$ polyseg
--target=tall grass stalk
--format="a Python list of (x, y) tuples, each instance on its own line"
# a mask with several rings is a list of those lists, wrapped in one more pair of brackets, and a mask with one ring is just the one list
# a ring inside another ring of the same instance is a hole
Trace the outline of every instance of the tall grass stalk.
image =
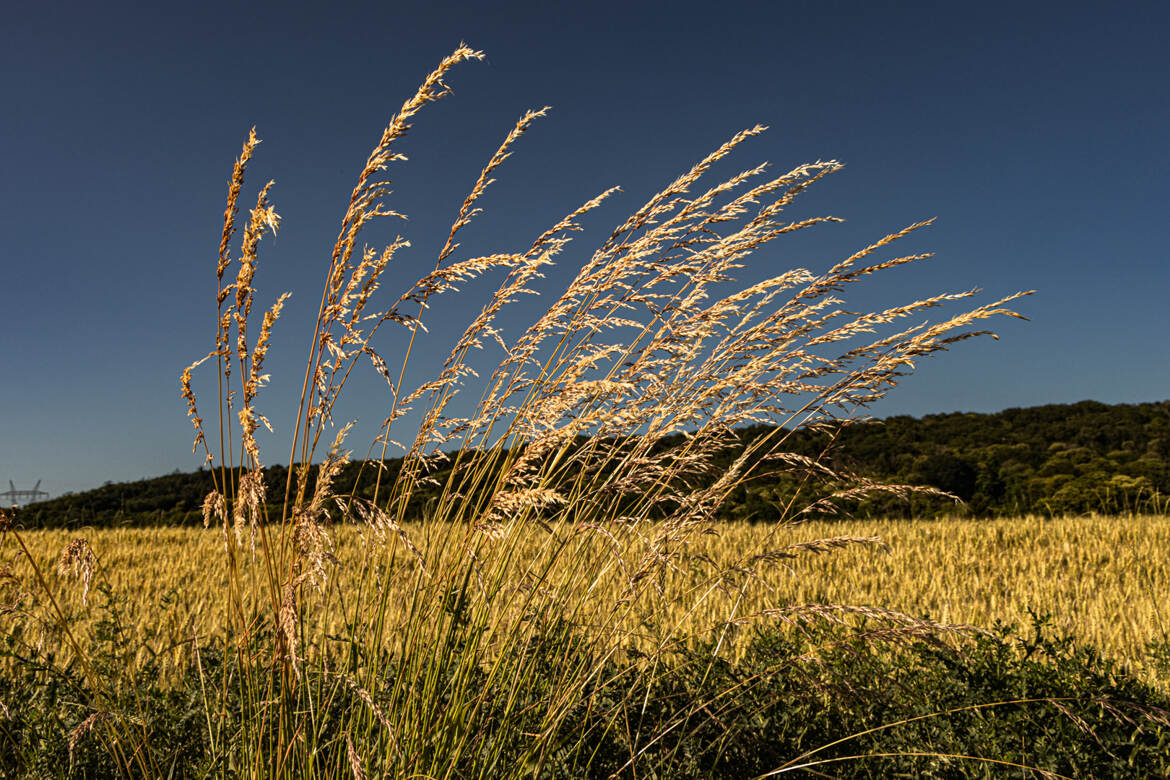
[[(251, 132), (232, 171), (217, 262), (215, 348), (182, 373), (182, 393), (216, 485), (204, 504), (204, 523), (223, 535), (223, 558), (230, 584), (222, 595), (231, 619), (218, 679), (206, 679), (196, 641), (205, 726), (215, 775), (249, 777), (499, 777), (585, 774), (601, 735), (619, 733), (630, 748), (627, 770), (664, 734), (643, 729), (638, 713), (673, 650), (699, 637), (711, 641), (711, 662), (730, 645), (741, 626), (755, 621), (864, 618), (909, 636), (939, 628), (886, 610), (797, 603), (745, 615), (739, 605), (758, 568), (797, 555), (880, 540), (842, 537), (786, 546), (784, 528), (879, 489), (905, 494), (918, 488), (875, 484), (785, 451), (786, 438), (799, 428), (844, 426), (888, 392), (917, 360), (978, 334), (982, 320), (1019, 315), (1007, 307), (1020, 293), (931, 322), (900, 324), (931, 309), (968, 300), (976, 291), (943, 294), (860, 315), (845, 308), (843, 293), (867, 277), (929, 256), (893, 252), (895, 245), (930, 222), (899, 229), (824, 271), (791, 269), (746, 286), (733, 280), (752, 254), (786, 234), (837, 221), (835, 217), (790, 218), (799, 194), (841, 168), (836, 161), (817, 161), (777, 175), (761, 164), (712, 185), (704, 182), (711, 168), (765, 128), (741, 131), (651, 198), (602, 241), (537, 319), (513, 333), (515, 302), (543, 288), (544, 271), (568, 252), (583, 218), (617, 190), (603, 192), (515, 251), (476, 257), (458, 243), (496, 172), (543, 110), (524, 114), (479, 175), (432, 266), (396, 297), (381, 297), (383, 273), (408, 242), (400, 237), (379, 251), (362, 244), (363, 231), (378, 218), (401, 215), (388, 204), (390, 168), (405, 159), (395, 150), (421, 108), (448, 95), (444, 80), (458, 63), (484, 56), (463, 45), (441, 62), (390, 121), (357, 179), (327, 264), (292, 433), (287, 484), (276, 502), (267, 497), (256, 430), (269, 422), (258, 410), (266, 353), (286, 296), (276, 299), (255, 324), (253, 281), (264, 236), (280, 228), (267, 183), (241, 220), (245, 173), (260, 141)], [(386, 381), (391, 399), (369, 469), (398, 447), (406, 454), (398, 472), (380, 470), (372, 496), (337, 483), (351, 426), (337, 404), (353, 370), (366, 361)], [(716, 561), (693, 551), (699, 535), (718, 532), (713, 513), (743, 483), (783, 472), (826, 491), (797, 491), (780, 503), (751, 553)], [(458, 287), (480, 278), (496, 285), (454, 341), (436, 377), (410, 387), (408, 367), (430, 311)], [(335, 525), (361, 526), (365, 553), (342, 589), (336, 576)], [(215, 426), (208, 434), (192, 386), (193, 371), (204, 363), (218, 372)], [(148, 735), (112, 731), (126, 764), (158, 769)], [(750, 422), (777, 425), (722, 469), (714, 464)], [(383, 329), (406, 329), (408, 345), (396, 362), (381, 355), (376, 338)], [(702, 634), (665, 615), (717, 613)], [(407, 533), (408, 509), (427, 498), (425, 524)], [(670, 728), (687, 729), (705, 702), (689, 702)], [(696, 567), (705, 572), (699, 586), (678, 586)], [(116, 723), (134, 723), (135, 713), (110, 712)]]

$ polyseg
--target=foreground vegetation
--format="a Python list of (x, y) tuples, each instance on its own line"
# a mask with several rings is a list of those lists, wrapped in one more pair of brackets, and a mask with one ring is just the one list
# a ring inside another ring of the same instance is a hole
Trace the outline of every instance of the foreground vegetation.
[[(464, 605), (448, 598), (440, 612), (455, 636), (439, 634), (435, 705), (478, 709), (473, 743), (493, 742), (493, 765), (548, 777), (608, 777), (611, 773), (668, 777), (751, 777), (781, 769), (801, 777), (992, 777), (1022, 766), (1034, 777), (1154, 777), (1170, 773), (1170, 645), (1161, 597), (1170, 587), (1170, 517), (1138, 516), (1051, 519), (821, 522), (786, 528), (774, 538), (777, 565), (689, 610), (683, 601), (647, 593), (603, 650), (591, 634), (596, 615), (527, 614), (532, 631), (520, 646), (484, 641), (467, 668)], [(5, 612), (0, 621), (0, 762), (12, 777), (119, 777), (102, 713), (134, 712), (163, 775), (174, 777), (240, 776), (247, 707), (238, 651), (263, 655), (275, 637), (261, 622), (239, 644), (223, 594), (233, 587), (230, 571), (205, 565), (223, 552), (224, 536), (215, 529), (154, 528), (87, 531), (96, 559), (88, 594), (55, 568), (68, 531), (33, 531), (21, 536), (32, 556), (12, 559), (3, 590)], [(290, 772), (350, 777), (346, 714), (366, 711), (378, 727), (394, 718), (397, 746), (384, 744), (380, 772), (397, 773), (402, 753), (436, 768), (433, 776), (475, 774), (475, 756), (464, 755), (443, 771), (436, 769), (452, 746), (430, 728), (402, 728), (400, 678), (419, 679), (401, 665), (401, 645), (354, 647), (346, 597), (369, 598), (367, 550), (357, 526), (338, 529), (332, 601), (311, 603), (299, 634), (303, 654), (324, 662), (304, 666), (295, 706), (314, 715), (315, 758)], [(693, 553), (713, 563), (676, 572), (661, 584), (670, 593), (693, 593), (709, 581), (710, 569), (745, 559), (758, 547), (760, 526), (729, 523), (700, 541)], [(549, 727), (536, 717), (568, 657), (599, 672), (546, 738), (548, 756), (530, 756), (527, 736)], [(404, 577), (389, 579), (384, 608), (358, 611), (383, 618), (391, 638), (412, 631), (417, 597), (442, 600), (443, 594)], [(453, 533), (407, 526), (424, 559), (439, 560)], [(519, 688), (500, 682), (500, 653), (522, 651), (529, 676)], [(33, 580), (32, 563), (38, 564), (66, 621), (18, 587)], [(546, 531), (530, 526), (528, 543), (514, 546), (529, 560), (515, 569), (530, 582)], [(367, 689), (346, 671), (351, 653), (381, 670)], [(619, 602), (623, 580), (598, 582), (591, 604)], [(879, 538), (890, 544), (832, 551), (832, 540)], [(261, 560), (241, 560), (244, 578), (261, 575)], [(496, 602), (499, 607), (532, 609), (533, 602)], [(847, 598), (857, 609), (832, 611)], [(795, 605), (823, 605), (818, 614)]]
[[(205, 530), (72, 534), (50, 563), (44, 547), (54, 541), (4, 512), (3, 614), (8, 622), (0, 715), (6, 768), (25, 776), (288, 778), (458, 778), (752, 775), (848, 765), (863, 776), (903, 770), (944, 776), (1009, 768), (1045, 775), (1164, 773), (1168, 717), (1164, 696), (1107, 661), (1025, 627), (1024, 641), (863, 601), (844, 575), (839, 592), (800, 592), (803, 560), (882, 550), (883, 539), (831, 529), (818, 538), (792, 536), (794, 526), (880, 496), (955, 500), (939, 488), (882, 483), (798, 444), (809, 436), (836, 440), (920, 360), (983, 332), (985, 320), (1019, 316), (1009, 306), (1025, 292), (914, 325), (905, 322), (969, 300), (976, 292), (946, 293), (865, 313), (851, 312), (843, 297), (857, 282), (927, 256), (891, 250), (928, 222), (903, 227), (824, 270), (795, 268), (737, 283), (748, 256), (787, 233), (833, 223), (836, 217), (790, 217), (801, 192), (842, 168), (836, 161), (809, 163), (775, 176), (762, 164), (710, 186), (706, 174), (764, 128), (741, 131), (637, 209), (586, 257), (536, 320), (522, 327), (513, 303), (536, 293), (586, 215), (616, 191), (603, 192), (515, 251), (475, 255), (460, 248), (461, 231), (477, 215), (494, 175), (543, 110), (522, 115), (473, 184), (439, 252), (400, 295), (381, 303), (382, 273), (410, 249), (402, 236), (371, 248), (364, 233), (379, 218), (395, 216), (387, 170), (405, 159), (397, 148), (421, 109), (449, 94), (444, 80), (458, 63), (484, 55), (462, 45), (439, 65), (390, 121), (360, 172), (328, 260), (290, 441), (284, 484), (271, 484), (257, 440), (268, 349), (286, 297), (254, 315), (260, 241), (281, 224), (266, 185), (260, 188), (234, 249), (245, 173), (260, 140), (251, 132), (233, 168), (217, 258), (214, 344), (180, 377), (180, 389), (212, 482), (200, 505)], [(338, 402), (355, 368), (368, 366), (385, 382), (390, 402), (362, 473), (347, 472), (347, 420)], [(723, 509), (763, 479), (787, 488), (757, 496), (769, 515), (725, 549)], [(428, 340), (426, 327), (453, 291), (495, 281), (476, 306), (462, 296), (447, 316), (466, 323), (447, 348)], [(417, 381), (410, 358), (420, 350), (447, 355), (437, 374)], [(388, 362), (374, 338), (396, 329), (403, 354)], [(397, 446), (404, 453), (395, 470), (380, 468)]]
[[(586, 697), (589, 706), (574, 706), (546, 737), (547, 755), (533, 758), (528, 744), (544, 726), (538, 714), (555, 688), (555, 669), (563, 662), (562, 641), (581, 651), (589, 642), (560, 625), (542, 626), (543, 641), (525, 651), (542, 676), (516, 691), (493, 680), (490, 668), (445, 669), (440, 683), (457, 691), (465, 674), (485, 715), (471, 739), (474, 745), (494, 744), (491, 766), (501, 774), (565, 778), (603, 778), (615, 776), (742, 778), (776, 776), (862, 778), (919, 777), (1152, 778), (1170, 775), (1170, 697), (1138, 682), (1090, 650), (1053, 636), (1039, 620), (1019, 632), (1004, 629), (949, 645), (923, 637), (899, 644), (875, 643), (873, 635), (811, 625), (797, 631), (753, 627), (738, 660), (719, 660), (710, 647), (678, 648), (655, 655), (653, 675), (638, 671), (646, 657), (601, 661), (604, 675)], [(204, 651), (178, 688), (163, 686), (149, 676), (102, 706), (137, 712), (162, 778), (238, 777), (250, 773), (238, 759), (247, 752), (248, 725), (239, 719), (249, 710), (240, 688), (216, 689), (242, 675), (236, 655)], [(109, 721), (94, 716), (90, 687), (77, 670), (61, 672), (25, 666), (20, 676), (0, 678), (0, 762), (5, 778), (123, 777), (109, 753)], [(353, 742), (345, 726), (349, 712), (393, 713), (397, 680), (410, 672), (386, 658), (381, 686), (368, 691), (324, 667), (308, 669), (296, 699), (299, 707), (318, 714), (307, 737), (318, 746), (310, 761), (297, 764), (298, 776), (366, 777), (367, 759), (355, 764)], [(389, 776), (405, 763), (431, 766), (430, 776), (480, 776), (475, 754), (449, 762), (451, 733), (408, 734), (382, 745), (389, 759), (378, 763)], [(115, 677), (116, 643), (110, 643), (102, 671)], [(454, 692), (436, 703), (454, 707), (460, 697)], [(260, 653), (268, 639), (259, 635), (250, 649)], [(207, 700), (222, 701), (223, 709), (206, 711)]]

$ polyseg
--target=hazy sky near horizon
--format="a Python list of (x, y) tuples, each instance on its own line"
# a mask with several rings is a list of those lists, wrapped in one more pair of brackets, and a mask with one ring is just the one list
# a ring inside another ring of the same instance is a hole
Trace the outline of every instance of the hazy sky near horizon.
[[(519, 248), (576, 206), (612, 185), (624, 191), (591, 218), (547, 279), (552, 291), (628, 213), (737, 131), (761, 122), (771, 130), (743, 146), (723, 173), (770, 161), (778, 170), (824, 158), (847, 164), (798, 200), (793, 217), (833, 214), (848, 221), (775, 242), (751, 260), (768, 271), (797, 266), (819, 270), (888, 233), (931, 216), (938, 221), (901, 247), (937, 257), (869, 280), (849, 303), (865, 308), (981, 286), (981, 301), (1033, 287), (1039, 293), (1017, 304), (1031, 322), (997, 321), (998, 341), (967, 342), (925, 364), (873, 411), (879, 415), (974, 411), (1092, 399), (1110, 403), (1170, 398), (1170, 266), (1166, 238), (1170, 189), (1170, 3), (1101, 3), (628, 2), (364, 3), (12, 3), (0, 30), (4, 104), (0, 114), (0, 251), (4, 296), (0, 354), (0, 485), (41, 483), (52, 495), (199, 466), (177, 381), (181, 369), (210, 348), (214, 329), (214, 268), (230, 165), (253, 124), (262, 140), (248, 178), (244, 203), (270, 178), (283, 229), (261, 246), (257, 307), (291, 290), (267, 366), (274, 379), (259, 401), (278, 431), (261, 439), (268, 463), (283, 463), (324, 270), (355, 177), (386, 122), (430, 70), (461, 41), (486, 52), (486, 62), (462, 64), (448, 78), (454, 96), (423, 110), (402, 147), (389, 206), (409, 214), (408, 223), (382, 222), (365, 239), (378, 246), (402, 234), (413, 246), (399, 256), (386, 294), (430, 267), (465, 194), (512, 123), (529, 108), (553, 107), (518, 146), (481, 203), (484, 213), (462, 239), (464, 256)], [(339, 413), (371, 424), (385, 417), (387, 392), (370, 370)], [(420, 371), (477, 306), (454, 301), (435, 312)], [(391, 335), (379, 345), (391, 357), (402, 346)]]

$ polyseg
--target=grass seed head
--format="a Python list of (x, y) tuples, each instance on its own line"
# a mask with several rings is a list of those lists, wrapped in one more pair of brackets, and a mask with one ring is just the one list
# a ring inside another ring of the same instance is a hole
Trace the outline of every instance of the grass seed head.
[(78, 742), (89, 732), (96, 727), (113, 720), (114, 717), (112, 713), (105, 711), (96, 711), (80, 722), (70, 733), (68, 744), (69, 753), (71, 762), (73, 758), (75, 748)]
[(355, 780), (365, 780), (365, 775), (360, 758), (353, 744), (350, 734), (347, 732), (345, 736), (348, 762)]
[(86, 605), (93, 576), (96, 570), (97, 560), (86, 538), (78, 538), (71, 541), (63, 548), (58, 561), (57, 572), (60, 576), (68, 576), (72, 574), (80, 578), (83, 587), (82, 603)]

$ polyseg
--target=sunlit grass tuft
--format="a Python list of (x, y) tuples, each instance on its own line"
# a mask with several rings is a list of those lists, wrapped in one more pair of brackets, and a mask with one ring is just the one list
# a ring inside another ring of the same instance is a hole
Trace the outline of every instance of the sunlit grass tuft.
[[(69, 543), (62, 570), (82, 573), (81, 587), (60, 579), (29, 549), (22, 562), (34, 587), (16, 595), (22, 653), (53, 653), (44, 667), (77, 685), (86, 727), (124, 774), (162, 776), (177, 753), (156, 745), (141, 675), (171, 674), (199, 684), (198, 726), (212, 772), (244, 777), (503, 777), (588, 772), (600, 741), (620, 731), (626, 751), (617, 773), (635, 767), (679, 722), (628, 721), (680, 648), (702, 653), (708, 669), (741, 651), (739, 637), (755, 625), (861, 621), (882, 627), (872, 641), (955, 640), (975, 631), (916, 616), (883, 590), (881, 607), (862, 583), (883, 541), (835, 526), (793, 526), (879, 490), (902, 496), (933, 489), (875, 483), (787, 450), (787, 438), (805, 427), (831, 431), (856, 421), (923, 358), (984, 332), (986, 319), (1019, 316), (1008, 306), (1026, 292), (962, 309), (977, 291), (945, 293), (871, 312), (853, 312), (845, 299), (853, 284), (929, 256), (895, 249), (929, 221), (900, 228), (826, 269), (789, 268), (749, 284), (736, 281), (753, 257), (787, 234), (840, 222), (836, 217), (793, 214), (802, 193), (843, 167), (823, 160), (776, 173), (763, 163), (711, 184), (712, 170), (766, 128), (745, 129), (683, 173), (583, 253), (571, 239), (616, 187), (566, 211), (566, 217), (510, 251), (482, 255), (460, 244), (465, 226), (478, 217), (493, 178), (544, 110), (523, 113), (459, 205), (442, 248), (401, 292), (382, 291), (385, 271), (409, 243), (403, 235), (371, 247), (366, 230), (379, 220), (404, 216), (391, 201), (390, 171), (406, 159), (396, 150), (418, 111), (450, 94), (445, 82), (455, 65), (484, 55), (462, 45), (433, 71), (389, 122), (359, 174), (331, 251), (322, 259), (323, 285), (294, 419), (277, 422), (290, 434), (288, 479), (281, 496), (268, 496), (256, 431), (271, 424), (261, 410), (267, 353), (286, 299), (255, 300), (263, 239), (281, 227), (269, 181), (241, 219), (246, 170), (260, 143), (253, 130), (232, 170), (216, 263), (214, 345), (180, 375), (181, 393), (216, 485), (204, 503), (205, 531), (115, 532)], [(398, 471), (380, 473), (371, 499), (340, 483), (352, 424), (339, 401), (354, 369), (380, 375), (391, 399), (371, 450), (379, 463), (397, 448), (405, 455)], [(752, 478), (783, 476), (789, 486), (769, 525), (724, 527), (715, 510)], [(463, 318), (435, 376), (412, 381), (418, 337), (436, 316)], [(771, 424), (727, 465), (718, 461), (743, 425)], [(840, 555), (834, 589), (806, 590), (826, 562)], [(199, 371), (214, 371), (217, 394), (206, 406), (196, 391)], [(545, 311), (521, 324), (516, 303), (540, 293)], [(430, 494), (422, 524), (407, 523), (408, 507)], [(380, 347), (391, 330), (406, 347), (391, 357)], [(52, 536), (11, 532), (19, 545), (51, 541)], [(475, 279), (490, 291), (479, 299), (464, 290)], [(555, 286), (552, 265), (572, 269)], [(937, 308), (957, 306), (957, 312), (926, 320)]]

